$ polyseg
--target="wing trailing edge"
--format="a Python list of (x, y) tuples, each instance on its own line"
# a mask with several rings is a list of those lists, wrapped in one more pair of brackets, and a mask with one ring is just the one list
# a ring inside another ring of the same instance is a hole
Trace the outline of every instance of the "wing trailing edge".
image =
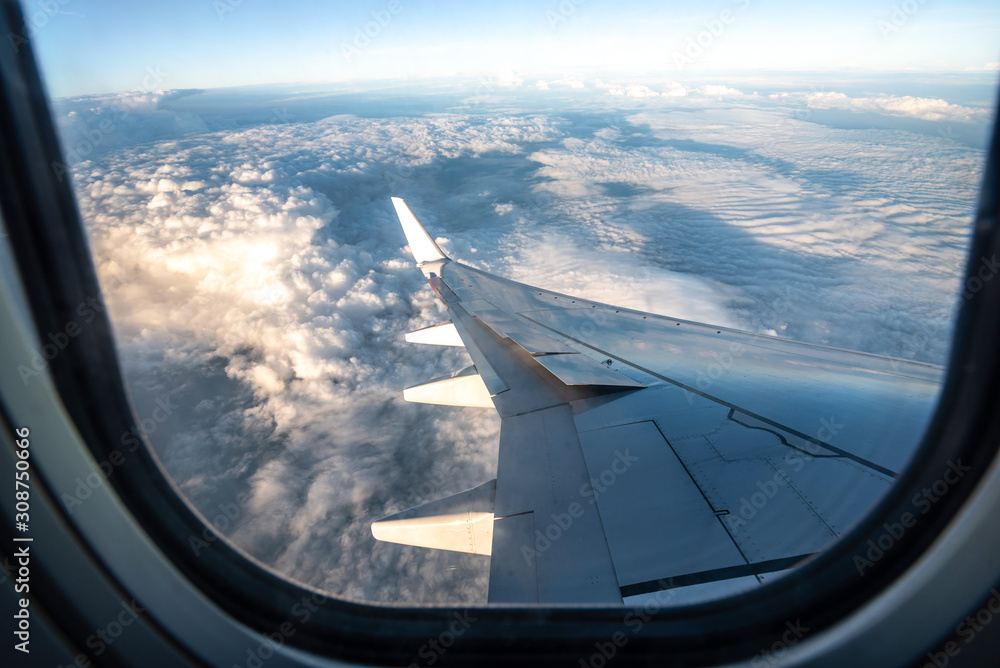
[[(404, 391), (407, 400), (456, 406), (494, 406), (501, 419), (496, 481), (491, 481), (492, 506), (457, 495), (376, 522), (371, 531), (380, 540), (490, 555), (489, 603), (623, 603), (623, 598), (669, 590), (672, 603), (687, 603), (761, 584), (822, 550), (859, 520), (887, 490), (919, 440), (940, 388), (941, 367), (803, 343), (640, 312), (524, 285), (446, 258), (401, 200), (392, 200), (418, 265), (451, 321), (407, 335), (407, 341), (437, 344), (461, 341), (474, 366)], [(493, 541), (487, 553), (482, 545), (488, 526)]]

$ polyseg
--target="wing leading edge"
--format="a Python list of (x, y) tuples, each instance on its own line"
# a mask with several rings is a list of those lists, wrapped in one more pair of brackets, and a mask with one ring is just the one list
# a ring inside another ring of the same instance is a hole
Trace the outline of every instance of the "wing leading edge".
[(401, 198), (391, 199), (416, 262), (448, 312), (450, 321), (407, 335), (407, 340), (438, 345), (463, 345), (473, 361), (472, 367), (404, 391), (407, 401), (497, 409), (502, 421), (496, 481), (377, 521), (371, 529), (379, 540), (491, 555), (489, 602), (622, 603), (623, 597), (668, 590), (677, 603), (728, 587), (754, 586), (820, 551), (861, 517), (886, 490), (918, 442), (940, 387), (941, 367), (801, 343), (639, 312), (534, 288), (476, 270), (446, 257)]

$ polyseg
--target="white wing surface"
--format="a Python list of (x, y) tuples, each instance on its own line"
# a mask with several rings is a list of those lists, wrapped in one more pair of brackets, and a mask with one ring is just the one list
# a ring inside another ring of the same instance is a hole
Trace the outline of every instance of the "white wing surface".
[(412, 342), (464, 345), (474, 366), (404, 391), (407, 400), (474, 407), (493, 406), (502, 417), (497, 478), (471, 490), (381, 519), (371, 527), (378, 540), (490, 555), (489, 602), (622, 603), (623, 597), (670, 589), (694, 594), (701, 585), (751, 586), (816, 554), (863, 516), (887, 489), (919, 441), (939, 391), (942, 367), (801, 343), (625, 309), (531, 287), (483, 272), (446, 258), (401, 198), (392, 199), (416, 262), (447, 309), (451, 321), (408, 337)]

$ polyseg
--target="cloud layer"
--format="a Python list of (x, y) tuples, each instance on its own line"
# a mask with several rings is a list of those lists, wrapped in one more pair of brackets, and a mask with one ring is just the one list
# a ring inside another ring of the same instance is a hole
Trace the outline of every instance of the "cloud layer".
[[(450, 111), (373, 118), (339, 114), (314, 122), (241, 125), (168, 108), (178, 93), (126, 105), (116, 98), (66, 101), (61, 116), (66, 147), (78, 146), (102, 119), (119, 119), (102, 140), (70, 162), (98, 268), (106, 283), (117, 339), (140, 418), (166, 395), (181, 408), (150, 437), (165, 466), (194, 505), (212, 522), (224, 504), (246, 498), (238, 518), (217, 528), (246, 552), (288, 577), (355, 599), (410, 602), (484, 601), (489, 561), (480, 558), (375, 542), (368, 525), (382, 516), (480, 484), (495, 476), (499, 421), (492, 412), (403, 403), (402, 388), (469, 364), (464, 351), (406, 345), (402, 334), (445, 318), (408, 254), (387, 197), (402, 196), (453, 258), (531, 284), (643, 310), (941, 364), (945, 356), (983, 152), (948, 139), (889, 129), (840, 129), (811, 121), (809, 107), (843, 100), (802, 95), (788, 103), (722, 86), (657, 88), (570, 80), (465, 102)], [(892, 115), (909, 109), (876, 96), (870, 104)], [(955, 113), (947, 103), (913, 113)]]

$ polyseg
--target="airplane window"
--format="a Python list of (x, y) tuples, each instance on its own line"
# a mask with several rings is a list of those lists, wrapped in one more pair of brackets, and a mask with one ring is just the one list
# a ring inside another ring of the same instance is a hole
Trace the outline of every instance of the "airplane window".
[[(41, 383), (49, 364), (91, 322), (108, 316), (134, 419), (108, 448), (124, 460), (150, 454), (204, 525), (183, 538), (182, 562), (207, 563), (227, 549), (321, 597), (362, 603), (450, 606), (578, 604), (659, 610), (721, 601), (781, 580), (852, 532), (906, 475), (945, 388), (957, 315), (1000, 270), (994, 255), (968, 256), (996, 107), (996, 11), (960, 6), (765, 7), (742, 0), (686, 7), (640, 2), (626, 9), (581, 1), (419, 6), (400, 1), (262, 7), (237, 1), (96, 7), (24, 0), (24, 33), (9, 37), (13, 51), (29, 45), (37, 58), (62, 152), (50, 175), (72, 186), (101, 289), (17, 371), (24, 384)], [(900, 518), (844, 562), (862, 579), (971, 469), (956, 458)], [(60, 498), (68, 513), (85, 504), (99, 484), (83, 480)], [(107, 457), (104, 477), (115, 485), (116, 460)]]
[[(217, 533), (286, 576), (344, 597), (385, 602), (482, 602), (489, 586), (489, 560), (480, 555), (375, 542), (371, 522), (496, 479), (500, 421), (495, 411), (405, 403), (402, 389), (470, 365), (465, 350), (409, 344), (402, 335), (449, 318), (408, 255), (388, 197), (405, 197), (450, 258), (540, 288), (626, 308), (824, 347), (772, 352), (770, 339), (728, 336), (709, 344), (635, 329), (632, 318), (585, 319), (602, 351), (643, 335), (661, 349), (690, 344), (700, 351), (680, 371), (642, 375), (654, 363), (623, 357), (621, 372), (648, 386), (676, 382), (659, 419), (640, 409), (633, 421), (658, 419), (659, 443), (625, 432), (612, 438), (656, 458), (667, 442), (708, 503), (704, 508), (733, 558), (697, 560), (724, 569), (757, 548), (760, 563), (812, 555), (859, 519), (901, 471), (933, 409), (947, 353), (960, 282), (988, 131), (996, 74), (985, 27), (945, 66), (962, 74), (893, 74), (930, 64), (905, 26), (860, 7), (849, 22), (869, 21), (858, 71), (816, 73), (844, 62), (819, 53), (790, 72), (765, 73), (782, 65), (780, 54), (762, 51), (735, 67), (766, 11), (737, 2), (699, 18), (647, 6), (650, 27), (636, 27), (637, 13), (567, 3), (549, 9), (423, 10), (398, 3), (324, 13), (324, 30), (315, 32), (293, 17), (246, 5), (47, 12), (47, 4), (25, 4), (67, 160), (52, 169), (73, 182), (104, 291), (120, 355), (139, 419), (120, 444), (127, 450), (147, 438), (181, 490), (211, 526), (190, 544), (195, 555)], [(799, 545), (753, 546), (755, 525), (778, 504), (804, 507), (803, 515), (775, 514), (759, 524), (802, 521)], [(911, 383), (877, 387), (833, 372), (859, 363), (830, 348), (870, 352), (870, 373)], [(807, 371), (772, 386), (776, 402), (751, 400), (765, 385), (726, 387), (737, 375), (793, 373)], [(914, 16), (909, 31), (934, 30), (954, 41), (949, 16)], [(255, 51), (264, 27), (286, 31), (294, 49)], [(486, 14), (497, 19), (478, 47), (458, 36)], [(532, 550), (539, 553), (564, 529), (535, 520)], [(765, 581), (771, 574), (748, 568), (722, 590)], [(687, 425), (674, 414), (689, 409), (711, 415), (708, 425)], [(614, 25), (589, 57), (587, 41), (609, 21)], [(637, 499), (609, 491), (608, 503), (634, 504)], [(872, 435), (887, 442), (859, 449), (853, 443)], [(462, 65), (450, 62), (457, 49), (471, 53)], [(790, 480), (808, 460), (815, 472)], [(603, 491), (600, 467), (587, 475)], [(833, 510), (848, 494), (852, 507)]]

